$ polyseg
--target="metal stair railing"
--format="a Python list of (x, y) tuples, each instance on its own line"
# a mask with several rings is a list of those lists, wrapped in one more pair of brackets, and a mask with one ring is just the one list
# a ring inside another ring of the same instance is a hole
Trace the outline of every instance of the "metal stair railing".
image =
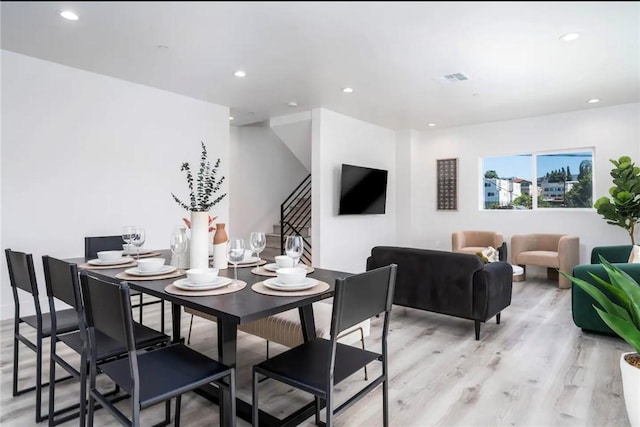
[(303, 236), (301, 231), (306, 227), (311, 226), (311, 174), (309, 174), (292, 192), (281, 205), (280, 214), (280, 248), (281, 254), (285, 254), (285, 244), (286, 236), (291, 235), (301, 235), (304, 243), (303, 254), (300, 261), (307, 265), (311, 265), (312, 255), (312, 247), (308, 237)]

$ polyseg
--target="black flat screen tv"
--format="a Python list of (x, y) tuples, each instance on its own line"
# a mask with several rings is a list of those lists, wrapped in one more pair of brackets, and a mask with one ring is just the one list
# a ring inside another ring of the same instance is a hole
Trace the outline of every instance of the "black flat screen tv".
[(376, 169), (345, 164), (342, 164), (340, 190), (339, 215), (368, 214), (385, 214), (387, 183), (388, 170)]

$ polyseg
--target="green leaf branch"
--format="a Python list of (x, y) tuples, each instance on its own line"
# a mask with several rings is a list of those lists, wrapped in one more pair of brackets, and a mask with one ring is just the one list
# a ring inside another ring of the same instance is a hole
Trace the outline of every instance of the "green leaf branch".
[(218, 158), (213, 167), (208, 160), (208, 154), (205, 144), (201, 140), (201, 148), (202, 148), (199, 167), (195, 181), (195, 192), (194, 189), (194, 177), (188, 162), (182, 163), (180, 171), (186, 173), (186, 178), (189, 191), (189, 205), (180, 199), (173, 193), (171, 193), (172, 197), (180, 206), (188, 211), (203, 212), (207, 212), (215, 205), (224, 199), (226, 193), (215, 197), (216, 193), (220, 190), (221, 186), (225, 180), (224, 176), (217, 178), (217, 175), (220, 164), (220, 159)]

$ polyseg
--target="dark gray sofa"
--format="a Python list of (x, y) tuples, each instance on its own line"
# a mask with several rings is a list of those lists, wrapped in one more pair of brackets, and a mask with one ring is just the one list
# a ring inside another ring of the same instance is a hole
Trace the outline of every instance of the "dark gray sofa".
[(411, 248), (381, 246), (372, 248), (371, 255), (367, 260), (367, 271), (394, 263), (398, 265), (394, 300), (394, 304), (474, 320), (475, 324), (475, 338), (479, 340), (480, 324), (495, 316), (499, 325), (501, 311), (510, 305), (512, 292), (512, 266), (506, 262), (493, 262), (485, 265), (477, 255)]

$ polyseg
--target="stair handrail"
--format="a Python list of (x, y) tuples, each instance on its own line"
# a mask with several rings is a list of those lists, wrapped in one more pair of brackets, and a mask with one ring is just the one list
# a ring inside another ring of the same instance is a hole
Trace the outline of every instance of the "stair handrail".
[[(281, 205), (280, 214), (280, 253), (284, 255), (285, 236), (289, 234), (300, 235), (303, 240), (304, 249), (302, 258), (301, 260), (307, 264), (311, 264), (311, 244), (309, 240), (302, 236), (301, 230), (311, 222), (311, 205), (310, 201), (311, 185), (311, 174), (309, 174), (288, 196)], [(305, 198), (309, 199), (309, 202), (305, 202), (300, 206), (292, 206), (296, 202), (301, 198)]]

